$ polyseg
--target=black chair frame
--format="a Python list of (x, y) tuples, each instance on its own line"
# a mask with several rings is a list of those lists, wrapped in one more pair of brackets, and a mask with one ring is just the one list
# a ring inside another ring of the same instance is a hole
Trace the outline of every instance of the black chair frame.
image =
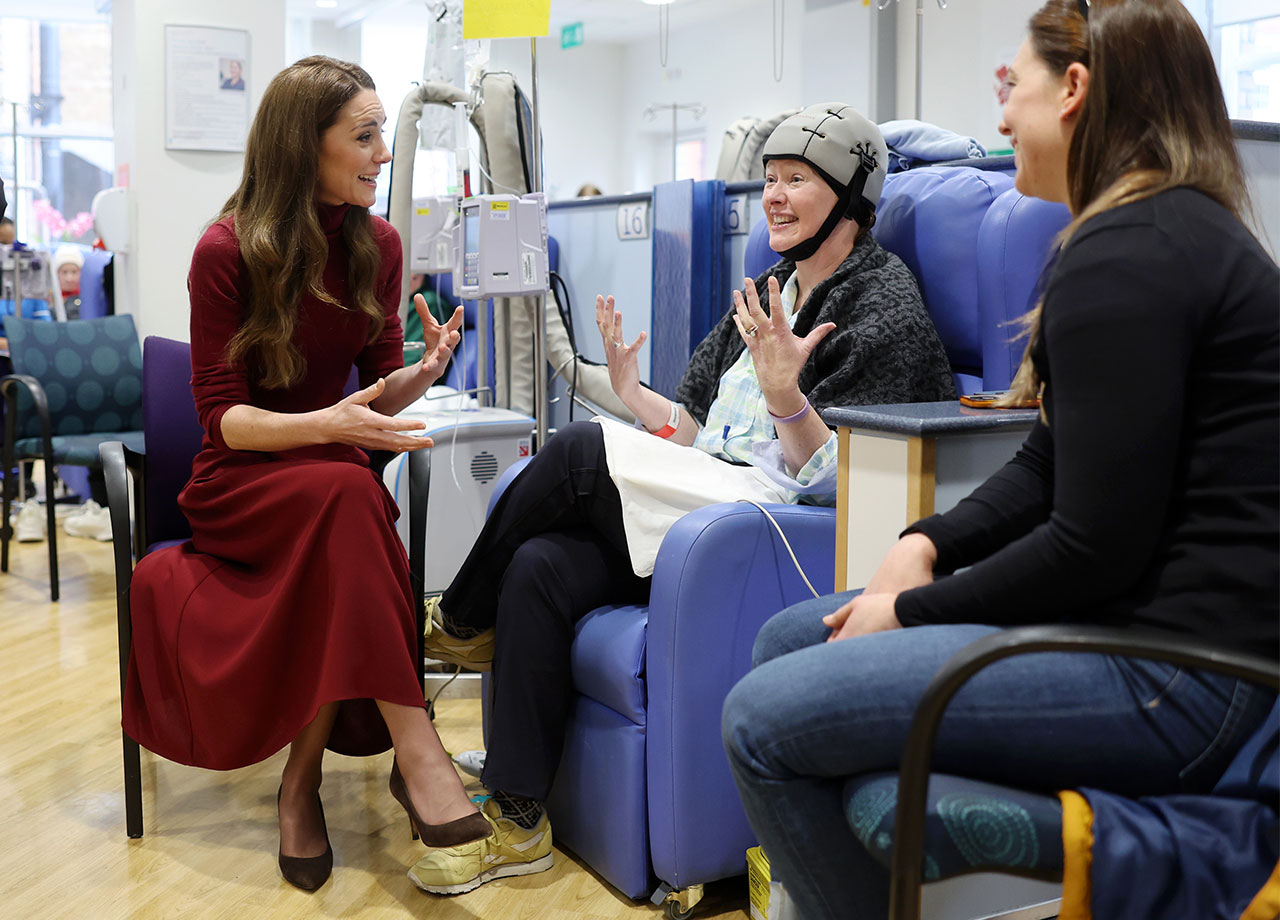
[(1183, 667), (1214, 671), (1280, 691), (1280, 662), (1216, 645), (1195, 637), (1101, 627), (1052, 625), (1011, 628), (980, 639), (954, 654), (939, 670), (926, 689), (915, 712), (900, 765), (890, 897), (889, 920), (919, 920), (923, 862), (926, 801), (931, 759), (937, 728), (952, 697), (973, 676), (991, 664), (1012, 656), (1043, 652), (1079, 652), (1125, 656), (1169, 662)]
[[(128, 476), (134, 478), (135, 516), (131, 555), (128, 541), (117, 539), (114, 543), (114, 563), (116, 578), (120, 689), (122, 702), (127, 679), (132, 633), (130, 602), (130, 587), (134, 560), (140, 557), (148, 544), (142, 498), (144, 491), (144, 456), (127, 448), (119, 441), (104, 442), (100, 448), (104, 471), (113, 535), (129, 532)], [(407, 467), (409, 478), (409, 548), (410, 580), (416, 602), (418, 677), (425, 691), (424, 657), (425, 603), (424, 593), (425, 545), (430, 476), (430, 449), (409, 452)], [(143, 837), (143, 811), (139, 743), (122, 730), (125, 795), (126, 831), (129, 838)], [(371, 468), (380, 470), (392, 455), (374, 456)]]
[[(55, 505), (53, 499), (55, 478), (53, 473), (51, 422), (46, 394), (39, 382), (29, 375), (11, 374), (0, 378), (0, 395), (5, 400), (4, 473), (6, 479), (15, 468), (14, 445), (19, 387), (24, 387), (29, 393), (39, 417), (46, 488), (47, 531), (51, 593), (51, 601), (58, 602), (60, 593), (57, 559)], [(3, 497), (3, 522), (0, 526), (0, 572), (8, 572), (9, 544), (14, 534), (10, 521), (11, 500), (7, 482)]]

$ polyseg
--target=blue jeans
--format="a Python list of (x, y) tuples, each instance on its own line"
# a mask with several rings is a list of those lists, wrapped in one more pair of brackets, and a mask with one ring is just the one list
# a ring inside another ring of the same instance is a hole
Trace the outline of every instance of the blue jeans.
[[(723, 740), (747, 815), (769, 859), (774, 878), (783, 881), (805, 920), (881, 920), (888, 911), (888, 874), (856, 840), (843, 814), (843, 785), (850, 776), (897, 770), (911, 717), (928, 681), (954, 652), (999, 628), (979, 625), (929, 626), (895, 630), (829, 644), (821, 619), (857, 592), (848, 592), (796, 604), (767, 621), (755, 642), (753, 668), (728, 695), (723, 713)], [(1275, 695), (1229, 678), (1186, 671), (1161, 663), (1089, 654), (1038, 653), (1000, 661), (978, 674), (955, 696), (940, 725), (933, 760), (933, 770), (1053, 794), (1057, 789), (1087, 786), (1132, 795), (1208, 791), (1270, 709)]]

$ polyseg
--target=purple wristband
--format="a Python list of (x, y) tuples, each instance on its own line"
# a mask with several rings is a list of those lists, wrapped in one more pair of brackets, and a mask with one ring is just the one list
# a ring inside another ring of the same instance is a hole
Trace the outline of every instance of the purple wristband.
[(785, 417), (780, 417), (768, 410), (771, 418), (775, 424), (787, 424), (797, 422), (804, 418), (811, 411), (811, 406), (806, 398), (805, 402), (801, 410), (792, 415)]

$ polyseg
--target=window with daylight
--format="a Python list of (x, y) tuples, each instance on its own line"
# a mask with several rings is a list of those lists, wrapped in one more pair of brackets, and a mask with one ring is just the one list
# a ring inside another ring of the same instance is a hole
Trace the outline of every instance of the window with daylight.
[(1280, 123), (1280, 10), (1274, 0), (1183, 0), (1204, 31), (1216, 63), (1230, 117), (1234, 119)]
[(39, 248), (52, 248), (64, 241), (92, 243), (93, 234), (88, 215), (95, 193), (113, 184), (114, 150), (112, 129), (111, 36), (107, 17), (73, 21), (49, 21), (31, 18), (0, 18), (0, 132), (0, 172), (10, 204), (7, 216), (17, 216), (17, 239)]

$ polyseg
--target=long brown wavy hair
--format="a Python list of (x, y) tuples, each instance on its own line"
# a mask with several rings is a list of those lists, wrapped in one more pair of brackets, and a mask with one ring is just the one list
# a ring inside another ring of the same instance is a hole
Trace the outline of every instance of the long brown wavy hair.
[[(1050, 0), (1030, 19), (1029, 38), (1033, 50), (1056, 76), (1062, 76), (1073, 62), (1088, 68), (1090, 82), (1068, 150), (1067, 177), (1072, 220), (1058, 239), (1064, 245), (1087, 221), (1105, 211), (1184, 185), (1208, 194), (1242, 221), (1249, 210), (1248, 196), (1227, 110), (1209, 47), (1194, 19), (1179, 0), (1094, 0), (1086, 23), (1077, 0)], [(1029, 356), (1040, 334), (1041, 303), (1020, 320), (1029, 337), (1028, 347), (1004, 403), (1015, 404), (1039, 395), (1040, 383)]]
[(267, 388), (286, 388), (296, 383), (305, 372), (305, 360), (292, 342), (299, 304), (305, 293), (343, 309), (357, 309), (370, 317), (368, 342), (376, 339), (385, 324), (382, 308), (374, 294), (380, 259), (366, 207), (350, 206), (340, 229), (349, 254), (347, 280), (353, 307), (340, 303), (324, 288), (323, 275), (329, 248), (318, 217), (316, 192), (321, 140), (347, 102), (363, 90), (376, 89), (371, 77), (360, 66), (321, 55), (299, 60), (277, 74), (265, 90), (247, 139), (244, 169), (240, 185), (216, 218), (234, 217), (234, 229), (249, 276), (248, 316), (227, 345), (227, 361), (234, 363), (253, 357), (261, 368), (260, 384)]

